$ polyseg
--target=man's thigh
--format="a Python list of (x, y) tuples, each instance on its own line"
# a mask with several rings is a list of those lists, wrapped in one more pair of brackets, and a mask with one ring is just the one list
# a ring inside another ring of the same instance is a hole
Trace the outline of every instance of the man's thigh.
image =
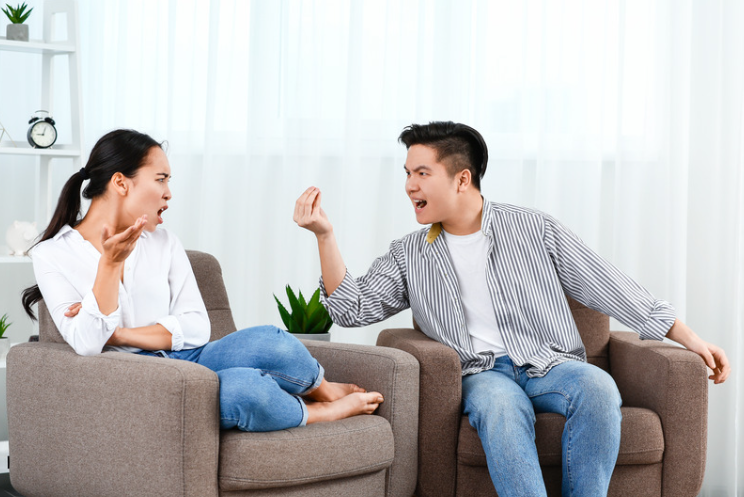
[(591, 364), (577, 361), (568, 361), (553, 367), (543, 378), (530, 378), (525, 385), (525, 392), (531, 401), (536, 412), (548, 412), (561, 414), (567, 417), (580, 405), (584, 405), (594, 409), (618, 409), (621, 403), (620, 394), (614, 381), (610, 375), (602, 369)]
[(534, 420), (534, 411), (530, 400), (523, 389), (515, 380), (512, 367), (506, 366), (499, 368), (498, 365), (493, 369), (466, 376), (462, 379), (462, 393), (464, 413), (470, 416), (472, 425), (473, 418), (487, 416), (494, 419), (503, 419), (518, 412), (524, 413)]

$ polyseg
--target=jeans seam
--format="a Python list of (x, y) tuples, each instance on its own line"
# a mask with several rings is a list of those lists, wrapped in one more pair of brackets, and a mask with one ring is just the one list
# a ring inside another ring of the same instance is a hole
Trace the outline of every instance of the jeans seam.
[(273, 377), (279, 378), (295, 385), (303, 387), (307, 389), (308, 388), (313, 385), (313, 382), (307, 382), (303, 380), (300, 380), (294, 377), (283, 374), (279, 372), (268, 370), (261, 369), (260, 371), (269, 375)]

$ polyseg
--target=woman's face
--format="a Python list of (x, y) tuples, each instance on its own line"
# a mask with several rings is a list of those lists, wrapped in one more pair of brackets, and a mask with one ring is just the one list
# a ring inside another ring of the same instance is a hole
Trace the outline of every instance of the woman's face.
[(164, 151), (159, 147), (152, 147), (148, 153), (144, 165), (140, 167), (134, 177), (128, 179), (129, 189), (124, 207), (124, 221), (127, 227), (133, 225), (135, 220), (144, 214), (148, 216), (145, 231), (155, 231), (156, 227), (163, 222), (162, 214), (168, 207), (167, 203), (172, 197), (169, 185), (171, 174), (170, 166)]

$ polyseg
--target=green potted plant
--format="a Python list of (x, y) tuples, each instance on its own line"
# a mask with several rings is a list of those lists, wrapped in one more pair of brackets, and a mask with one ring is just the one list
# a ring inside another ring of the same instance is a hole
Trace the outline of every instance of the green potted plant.
[(7, 16), (11, 23), (6, 26), (6, 38), (9, 40), (24, 41), (29, 41), (29, 32), (28, 25), (23, 24), (34, 9), (32, 8), (27, 11), (27, 5), (24, 1), (24, 3), (13, 8), (8, 4), (2, 10)]
[(8, 321), (8, 315), (4, 314), (0, 319), (0, 360), (4, 360), (10, 348), (10, 343), (9, 338), (5, 337), (5, 333), (9, 327), (12, 323)]
[(301, 338), (330, 341), (330, 335), (329, 330), (333, 323), (327, 311), (320, 301), (320, 289), (316, 290), (309, 301), (306, 301), (300, 290), (298, 298), (288, 284), (286, 290), (290, 306), (291, 312), (288, 311), (275, 295), (274, 295), (282, 321), (289, 332)]

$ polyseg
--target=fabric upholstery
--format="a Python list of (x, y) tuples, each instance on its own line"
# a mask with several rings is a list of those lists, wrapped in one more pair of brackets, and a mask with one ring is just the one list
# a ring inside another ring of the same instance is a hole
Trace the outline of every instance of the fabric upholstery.
[[(655, 496), (676, 497), (696, 495), (702, 484), (705, 466), (707, 427), (707, 370), (701, 358), (694, 353), (663, 342), (641, 341), (635, 333), (609, 332), (609, 318), (569, 298), (570, 307), (586, 348), (588, 361), (611, 373), (623, 398), (621, 450), (610, 486), (609, 496)], [(417, 497), (448, 496), (496, 496), (486, 466), (485, 456), (476, 432), (461, 411), (461, 370), (457, 354), (451, 349), (425, 336), (414, 321), (413, 328), (383, 330), (376, 344), (401, 349), (413, 355), (420, 362), (419, 441), (419, 468)], [(560, 495), (561, 483), (560, 458), (560, 441), (565, 419), (556, 414), (538, 414), (536, 424), (536, 442), (548, 494), (554, 496)]]
[[(220, 445), (220, 467), (219, 476), (220, 488), (227, 491), (291, 486), (334, 479), (341, 475), (351, 476), (384, 470), (390, 466), (394, 456), (393, 435), (389, 423), (381, 416), (358, 416), (333, 423), (317, 423), (305, 427), (273, 432), (245, 434), (234, 430), (226, 431), (222, 434)], [(308, 457), (309, 454), (323, 454), (323, 457)], [(258, 454), (270, 454), (272, 457), (256, 457)]]
[[(380, 390), (386, 400), (374, 415), (270, 433), (250, 433), (219, 430), (219, 383), (217, 374), (198, 364), (110, 351), (93, 357), (80, 357), (63, 341), (41, 301), (38, 311), (40, 318), (40, 341), (13, 346), (7, 358), (7, 393), (11, 482), (24, 497), (130, 495), (207, 497), (221, 495), (241, 496), (376, 495), (409, 497), (414, 491), (417, 473), (416, 444), (418, 433), (418, 361), (403, 351), (382, 347), (329, 343), (304, 343), (324, 366), (328, 380), (353, 381), (371, 390)], [(187, 251), (212, 324), (213, 340), (236, 330), (218, 261), (209, 254)]]
[[(12, 485), (24, 496), (81, 495), (113, 496), (122, 495), (121, 488), (137, 488), (142, 495), (162, 496), (185, 495), (195, 497), (217, 495), (216, 474), (219, 450), (218, 379), (215, 373), (193, 363), (152, 358), (117, 352), (88, 357), (79, 356), (66, 345), (41, 342), (18, 344), (7, 357), (7, 396)], [(146, 478), (155, 473), (158, 478)]]

